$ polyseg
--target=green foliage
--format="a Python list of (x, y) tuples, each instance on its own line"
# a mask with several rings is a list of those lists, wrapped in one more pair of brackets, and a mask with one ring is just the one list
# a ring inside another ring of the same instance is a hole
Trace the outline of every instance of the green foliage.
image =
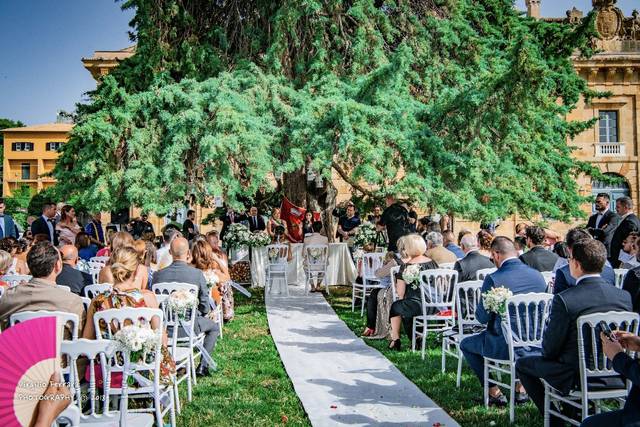
[(475, 219), (492, 220), (518, 211), (522, 215), (566, 219), (581, 215), (580, 204), (586, 200), (579, 195), (575, 177), (583, 173), (599, 175), (591, 165), (573, 159), (566, 141), (594, 124), (564, 120), (581, 97), (598, 97), (574, 71), (570, 56), (576, 51), (591, 55), (590, 40), (594, 35), (592, 14), (577, 26), (538, 21), (520, 16), (509, 0), (428, 0), (424, 1), (316, 0), (285, 2), (232, 0), (209, 2), (166, 0), (126, 0), (122, 7), (135, 9), (134, 27), (138, 53), (105, 78), (87, 105), (78, 106), (77, 124), (55, 170), (60, 197), (105, 210), (133, 204), (163, 214), (193, 195), (198, 202), (210, 205), (215, 195), (222, 195), (233, 207), (265, 188), (274, 188), (270, 172), (290, 172), (310, 166), (328, 178), (335, 171), (350, 184), (358, 195), (376, 199), (387, 193), (399, 194), (421, 205)]
[(32, 191), (30, 187), (26, 185), (23, 185), (12, 191), (11, 197), (5, 198), (6, 210), (13, 217), (15, 222), (19, 224), (24, 229), (27, 225), (28, 208), (32, 195)]
[(25, 125), (20, 121), (16, 121), (9, 119), (4, 118), (0, 118), (0, 158), (0, 162), (3, 162), (4, 156), (3, 158), (4, 142), (4, 135), (1, 131), (3, 129), (18, 127), (24, 127)]
[[(32, 196), (28, 204), (28, 215), (39, 216), (42, 214), (42, 209), (45, 203), (50, 203), (56, 200), (55, 195), (55, 191), (52, 186), (39, 192)], [(76, 209), (78, 211), (80, 210), (77, 206)]]

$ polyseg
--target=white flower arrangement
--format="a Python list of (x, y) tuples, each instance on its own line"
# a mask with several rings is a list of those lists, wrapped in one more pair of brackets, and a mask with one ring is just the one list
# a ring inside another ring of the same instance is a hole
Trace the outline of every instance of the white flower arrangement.
[(219, 278), (215, 272), (212, 271), (205, 275), (205, 277), (207, 281), (207, 287), (210, 289), (217, 285), (219, 282)]
[(411, 286), (414, 290), (418, 288), (419, 285), (421, 269), (419, 264), (408, 264), (403, 273), (402, 278), (405, 283)]
[(376, 240), (377, 233), (375, 225), (368, 223), (362, 223), (358, 228), (352, 240), (354, 246), (362, 248), (363, 246), (374, 244)]
[(268, 258), (271, 263), (275, 262), (277, 260), (279, 251), (278, 250), (277, 248), (270, 248), (268, 251)]
[(155, 331), (149, 327), (143, 327), (135, 325), (128, 325), (117, 331), (114, 337), (121, 351), (125, 351), (130, 353), (130, 360), (134, 362), (143, 361), (146, 354), (155, 352), (157, 346), (161, 339), (160, 331)]
[(324, 250), (320, 248), (310, 248), (308, 252), (309, 255), (311, 259), (314, 264), (318, 263), (320, 261), (320, 257), (322, 257), (324, 253)]
[(484, 307), (489, 311), (497, 314), (503, 317), (506, 312), (506, 300), (513, 295), (512, 291), (505, 287), (495, 287), (482, 294)]
[(239, 248), (244, 246), (248, 246), (252, 235), (248, 227), (243, 224), (236, 223), (230, 225), (225, 234), (224, 238), (224, 242), (227, 248)]
[(183, 319), (186, 315), (187, 310), (193, 309), (198, 306), (199, 301), (196, 295), (188, 290), (179, 290), (172, 293), (169, 297), (167, 301), (168, 307), (179, 317)]
[(269, 245), (271, 243), (271, 239), (269, 235), (266, 231), (258, 231), (251, 234), (249, 245), (251, 247), (261, 247)]

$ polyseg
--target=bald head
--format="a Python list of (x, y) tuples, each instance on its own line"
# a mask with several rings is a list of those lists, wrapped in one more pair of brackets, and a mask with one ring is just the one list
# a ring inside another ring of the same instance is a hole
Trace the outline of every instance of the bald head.
[(183, 237), (176, 237), (171, 243), (170, 248), (170, 252), (174, 260), (187, 261), (188, 256), (189, 252), (189, 245), (187, 240)]
[(76, 247), (72, 245), (65, 245), (60, 248), (60, 253), (63, 263), (68, 264), (75, 266), (77, 264), (78, 256), (78, 252)]

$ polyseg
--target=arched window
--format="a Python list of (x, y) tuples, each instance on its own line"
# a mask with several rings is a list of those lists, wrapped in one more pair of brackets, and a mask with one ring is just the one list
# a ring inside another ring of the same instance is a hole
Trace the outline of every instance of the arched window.
[[(619, 197), (630, 196), (630, 188), (626, 180), (621, 175), (613, 173), (607, 173), (604, 175), (607, 175), (618, 178), (622, 180), (614, 184), (607, 183), (600, 181), (593, 181), (592, 186), (592, 195), (595, 196), (600, 193), (605, 193), (609, 195), (611, 201), (610, 206), (611, 211), (615, 211), (615, 202)], [(595, 212), (595, 205), (592, 205), (592, 212)]]

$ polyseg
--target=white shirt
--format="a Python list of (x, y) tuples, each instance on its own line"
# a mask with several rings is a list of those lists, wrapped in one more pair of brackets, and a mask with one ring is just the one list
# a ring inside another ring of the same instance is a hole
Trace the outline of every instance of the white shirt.
[(173, 260), (172, 256), (169, 251), (170, 247), (169, 245), (166, 245), (157, 250), (157, 265), (158, 271), (172, 264)]
[(607, 209), (602, 212), (598, 212), (596, 215), (595, 228), (599, 228), (600, 223), (606, 213), (607, 213), (608, 209)]
[(43, 214), (42, 217), (45, 221), (49, 229), (49, 231), (51, 242), (55, 241), (54, 240), (54, 229), (53, 225), (51, 221), (48, 217)]
[(585, 274), (577, 279), (576, 282), (576, 287), (583, 279), (590, 278), (601, 278), (601, 275), (599, 274)]

